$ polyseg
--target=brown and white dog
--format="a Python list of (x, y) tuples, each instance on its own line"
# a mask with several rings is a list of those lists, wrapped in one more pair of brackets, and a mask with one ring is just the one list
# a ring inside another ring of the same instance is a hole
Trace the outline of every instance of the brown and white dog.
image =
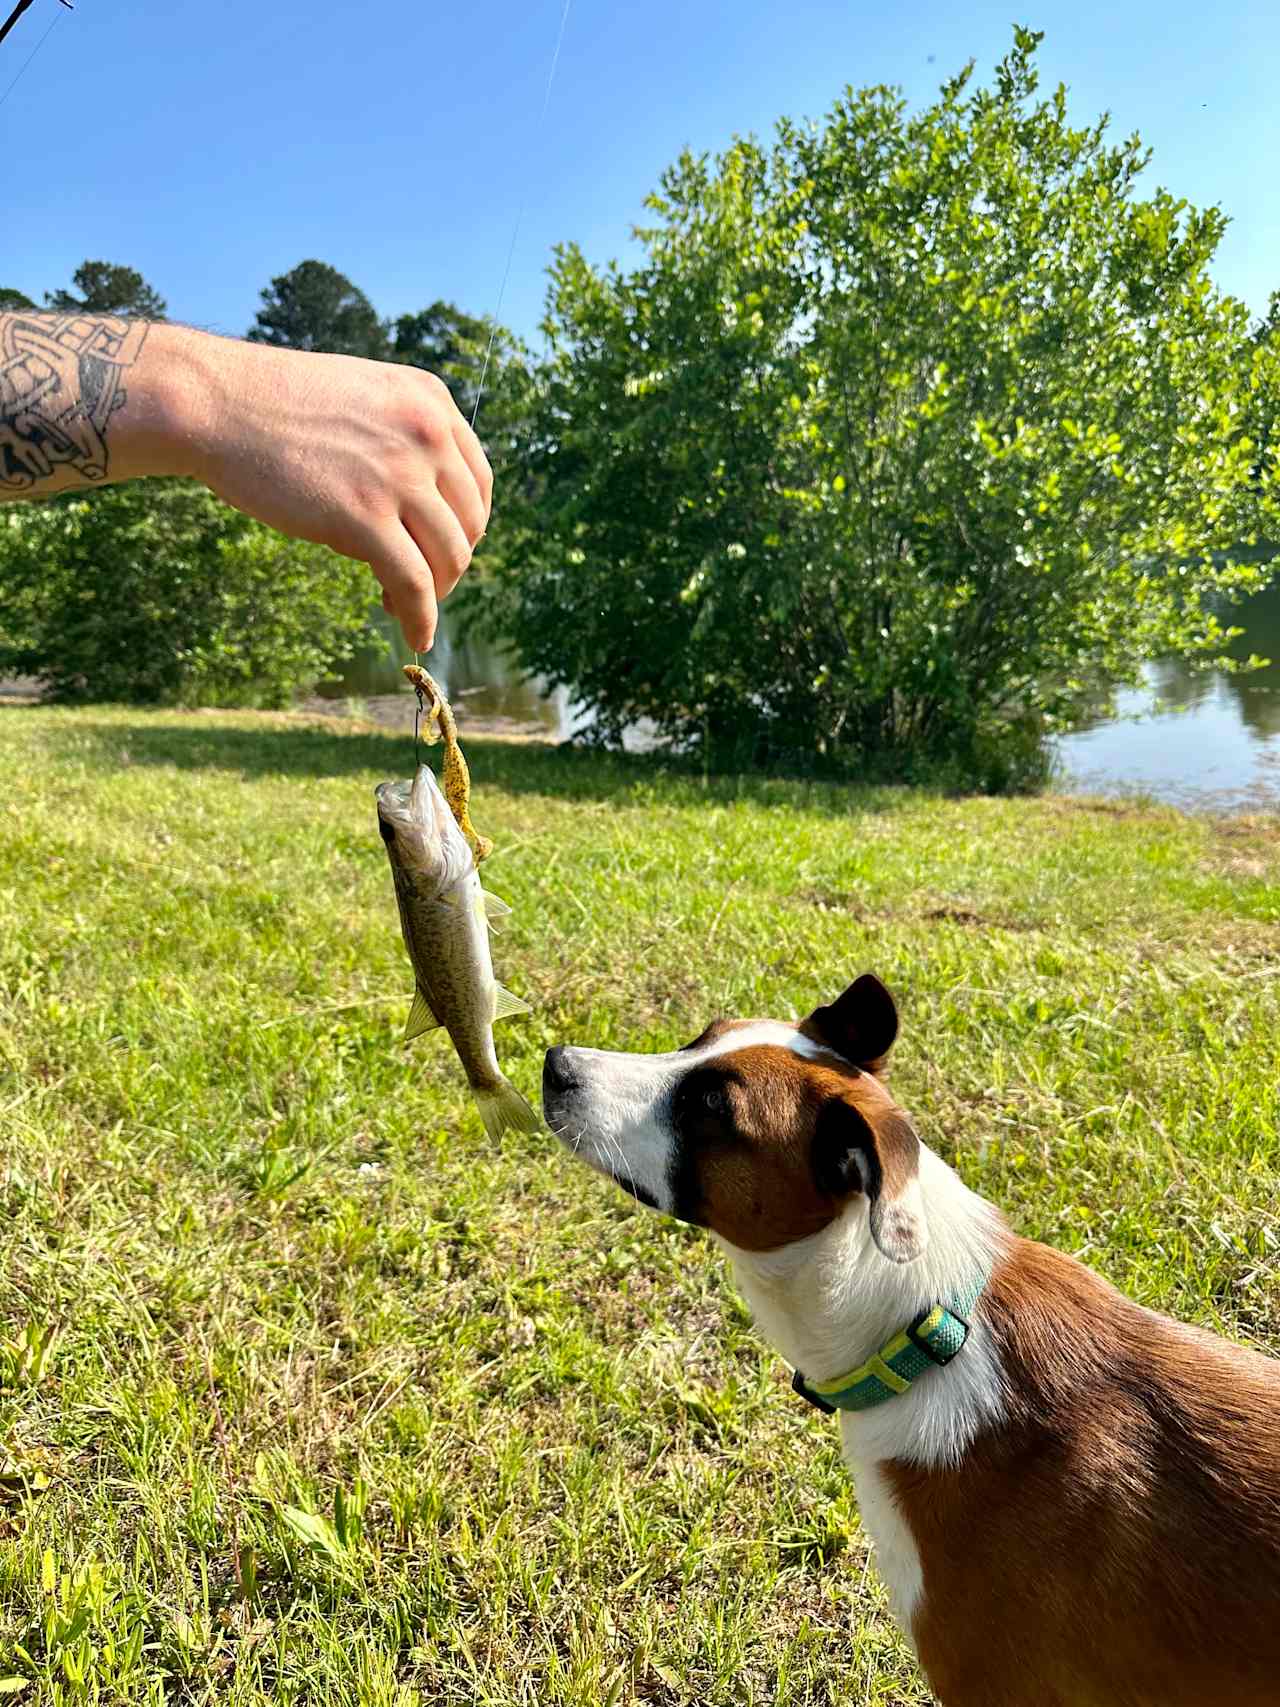
[[(726, 1249), (762, 1332), (796, 1369), (805, 1396), (868, 1391), (875, 1402), (840, 1412), (844, 1451), (893, 1606), (943, 1707), (1276, 1707), (1280, 1700), (1280, 1364), (1136, 1306), (1073, 1258), (1022, 1238), (921, 1141), (880, 1076), (899, 1024), (891, 995), (869, 974), (802, 1023), (717, 1021), (681, 1051), (647, 1056), (558, 1047), (546, 1055), (543, 1102), (549, 1125), (575, 1154), (651, 1207), (712, 1230)], [(955, 1336), (930, 1348), (928, 1334), (943, 1320)]]

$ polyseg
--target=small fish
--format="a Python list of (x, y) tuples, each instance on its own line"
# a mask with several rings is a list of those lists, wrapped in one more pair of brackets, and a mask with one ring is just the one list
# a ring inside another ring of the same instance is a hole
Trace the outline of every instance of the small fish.
[(497, 983), (490, 958), (489, 921), (511, 910), (482, 889), (473, 851), (458, 825), (430, 767), (420, 764), (412, 782), (385, 782), (376, 789), (379, 829), (390, 858), (405, 945), (415, 974), (416, 990), (404, 1037), (406, 1042), (439, 1025), (447, 1029), (466, 1073), (488, 1135), (493, 1139), (509, 1128), (532, 1133), (540, 1127), (533, 1109), (500, 1072), (491, 1029), (497, 1019), (528, 1011), (528, 1006)]

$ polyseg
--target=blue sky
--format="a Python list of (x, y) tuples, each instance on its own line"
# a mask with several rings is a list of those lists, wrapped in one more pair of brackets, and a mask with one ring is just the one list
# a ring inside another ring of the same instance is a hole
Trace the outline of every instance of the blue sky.
[[(472, 0), (466, 5), (360, 0), (75, 0), (75, 12), (38, 0), (0, 50), (0, 139), (4, 160), (0, 283), (38, 294), (64, 282), (86, 255), (136, 265), (167, 298), (173, 318), (235, 334), (250, 324), (262, 285), (304, 257), (321, 257), (348, 273), (386, 314), (407, 311), (442, 295), (475, 312), (493, 312), (517, 210), (528, 199), (502, 318), (529, 335), (540, 317), (546, 260), (555, 241), (574, 239), (597, 261), (625, 253), (645, 195), (683, 144), (715, 150), (736, 131), (767, 132), (778, 114), (819, 116), (844, 83), (891, 82), (919, 103), (970, 56), (984, 75), (1009, 43), (1013, 19), (1047, 32), (1040, 59), (1043, 84), (1068, 83), (1073, 116), (1082, 122), (1109, 108), (1118, 132), (1137, 130), (1156, 152), (1150, 177), (1198, 203), (1220, 202), (1233, 220), (1216, 265), (1218, 281), (1260, 311), (1280, 280), (1280, 10), (1274, 0), (1206, 5), (1185, 0), (1058, 0), (872, 5), (859, 0), (650, 0), (573, 0), (545, 128), (536, 126), (563, 0)], [(3, 93), (58, 12), (50, 35), (7, 97)]]

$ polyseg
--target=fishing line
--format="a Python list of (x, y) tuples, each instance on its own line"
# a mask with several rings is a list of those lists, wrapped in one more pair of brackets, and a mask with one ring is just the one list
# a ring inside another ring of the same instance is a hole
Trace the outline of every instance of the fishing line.
[[(421, 762), (421, 750), (420, 733), (421, 721), (425, 706), (425, 700), (423, 691), (419, 683), (414, 683), (414, 689), (416, 700), (416, 706), (414, 718), (414, 764), (415, 776), (418, 767)], [(420, 656), (415, 649), (414, 656), (415, 666), (420, 666)]]
[(53, 19), (0, 98), (0, 107), (4, 104), (62, 17), (64, 13), (61, 9), (55, 12)]
[[(482, 368), (470, 424), (474, 428), (498, 330), (498, 323), (530, 194), (528, 178), (511, 238)], [(530, 158), (535, 160), (548, 112), (551, 93), (562, 48), (571, 0), (564, 0), (558, 32), (545, 86), (541, 110), (534, 129)]]
[[(469, 425), (474, 429), (498, 331), (501, 312), (528, 203), (530, 191), (528, 178), (509, 243)], [(572, 0), (564, 0), (556, 39), (543, 94), (541, 109), (534, 127), (530, 157), (536, 159), (549, 108), (550, 99), (560, 57)], [(415, 771), (420, 762), (421, 744), (420, 733), (425, 704), (422, 688), (415, 683), (416, 707), (414, 721), (414, 757)], [(420, 665), (420, 655), (414, 651), (414, 664)]]

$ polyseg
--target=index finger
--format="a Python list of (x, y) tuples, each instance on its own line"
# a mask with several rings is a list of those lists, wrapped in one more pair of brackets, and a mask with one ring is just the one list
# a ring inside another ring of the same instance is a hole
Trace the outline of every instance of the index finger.
[(438, 616), (437, 598), (433, 578), (423, 554), (409, 531), (401, 523), (370, 561), (370, 566), (384, 589), (384, 603), (389, 600), (391, 609), (400, 623), (406, 643), (417, 653), (429, 652), (434, 642)]

